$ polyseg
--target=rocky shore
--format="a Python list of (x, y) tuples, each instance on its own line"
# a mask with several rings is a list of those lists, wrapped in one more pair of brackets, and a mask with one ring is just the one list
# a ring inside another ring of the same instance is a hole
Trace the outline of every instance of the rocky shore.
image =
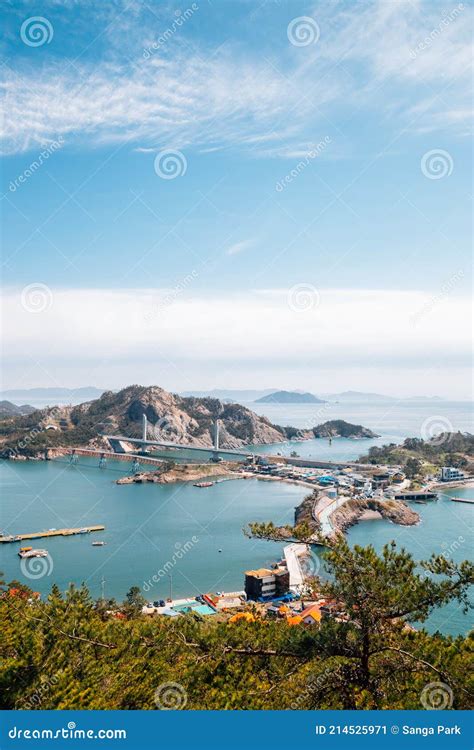
[(167, 470), (163, 470), (145, 472), (141, 472), (133, 475), (122, 477), (116, 480), (116, 484), (134, 484), (152, 483), (165, 484), (179, 482), (210, 480), (220, 477), (242, 478), (242, 474), (237, 471), (239, 465), (235, 462), (222, 462), (218, 464), (177, 464)]
[(387, 499), (381, 500), (370, 498), (366, 499), (350, 499), (331, 514), (331, 522), (334, 529), (335, 533), (343, 533), (350, 527), (362, 520), (372, 520), (378, 518), (382, 518), (397, 524), (406, 526), (415, 525), (420, 521), (420, 516), (405, 503), (399, 500)]

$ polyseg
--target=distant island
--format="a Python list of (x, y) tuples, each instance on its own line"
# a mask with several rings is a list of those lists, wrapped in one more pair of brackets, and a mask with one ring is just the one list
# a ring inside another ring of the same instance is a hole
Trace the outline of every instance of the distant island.
[(278, 391), (262, 397), (256, 400), (255, 403), (276, 403), (281, 404), (288, 403), (292, 404), (301, 403), (325, 403), (325, 401), (316, 397), (312, 394), (307, 392), (282, 391)]
[(28, 404), (17, 405), (7, 400), (2, 400), (0, 403), (0, 418), (4, 417), (19, 416), (23, 416), (28, 415), (35, 411), (35, 407)]
[(364, 427), (361, 425), (355, 425), (342, 420), (331, 420), (313, 428), (314, 437), (317, 438), (341, 437), (348, 438), (377, 438), (381, 437), (368, 428)]

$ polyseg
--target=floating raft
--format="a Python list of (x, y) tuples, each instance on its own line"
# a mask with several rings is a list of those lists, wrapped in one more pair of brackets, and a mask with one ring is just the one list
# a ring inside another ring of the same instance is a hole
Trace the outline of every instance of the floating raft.
[(50, 530), (38, 532), (4, 536), (0, 536), (0, 543), (8, 543), (38, 538), (60, 536), (67, 536), (80, 534), (84, 534), (97, 531), (103, 531), (106, 527), (102, 525), (97, 525), (95, 526), (90, 526), (78, 528), (67, 528)]
[(451, 501), (456, 502), (472, 504), (474, 504), (474, 498), (467, 498), (457, 497), (453, 497), (452, 496)]

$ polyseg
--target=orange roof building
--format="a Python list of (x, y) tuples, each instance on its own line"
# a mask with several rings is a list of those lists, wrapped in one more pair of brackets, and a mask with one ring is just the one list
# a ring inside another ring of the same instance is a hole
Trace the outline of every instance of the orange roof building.
[(319, 605), (311, 605), (301, 612), (300, 616), (302, 621), (306, 624), (311, 625), (319, 623), (321, 619), (321, 613)]

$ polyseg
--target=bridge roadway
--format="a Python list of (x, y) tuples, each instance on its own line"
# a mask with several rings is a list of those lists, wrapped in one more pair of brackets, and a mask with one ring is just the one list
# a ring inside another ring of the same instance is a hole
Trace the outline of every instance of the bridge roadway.
[[(141, 446), (160, 447), (171, 449), (180, 449), (198, 452), (205, 452), (215, 454), (220, 454), (239, 457), (248, 457), (255, 458), (258, 456), (247, 450), (240, 450), (210, 447), (198, 446), (186, 444), (178, 444), (169, 442), (153, 440), (145, 440), (141, 438), (129, 438), (125, 436), (119, 436), (103, 435), (111, 444), (115, 455), (135, 455), (114, 449), (122, 442), (141, 445)], [(278, 455), (259, 454), (259, 456), (272, 463), (281, 463), (305, 468), (318, 468), (332, 470), (348, 468), (358, 472), (365, 470), (376, 470), (380, 467), (373, 465), (360, 464), (354, 461), (323, 461)]]
[(162, 447), (172, 449), (179, 449), (219, 454), (232, 455), (241, 457), (254, 456), (249, 451), (220, 448), (216, 448), (212, 446), (198, 446), (186, 444), (179, 444), (156, 440), (145, 440), (142, 438), (131, 438), (124, 436), (113, 436), (104, 434), (103, 437), (111, 442), (124, 442), (133, 444), (137, 444), (144, 447)]

